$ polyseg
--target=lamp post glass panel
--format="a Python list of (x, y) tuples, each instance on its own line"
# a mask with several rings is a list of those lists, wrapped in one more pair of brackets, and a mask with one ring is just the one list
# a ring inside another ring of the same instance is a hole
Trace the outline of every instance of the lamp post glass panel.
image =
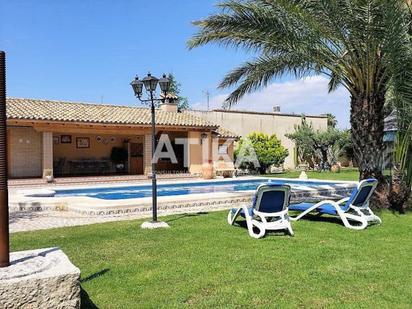
[[(155, 139), (156, 135), (156, 123), (155, 106), (155, 102), (159, 102), (162, 100), (155, 97), (157, 85), (159, 84), (162, 92), (165, 94), (169, 91), (170, 84), (169, 80), (164, 73), (163, 77), (160, 80), (148, 73), (146, 77), (141, 80), (137, 77), (131, 83), (135, 96), (143, 103), (151, 103), (151, 116), (152, 138), (152, 159), (154, 158), (156, 143)], [(152, 160), (152, 209), (153, 214), (152, 221), (157, 223), (157, 189), (156, 168), (156, 164), (154, 160)], [(143, 85), (150, 98), (148, 99), (143, 99), (142, 97), (143, 89)]]

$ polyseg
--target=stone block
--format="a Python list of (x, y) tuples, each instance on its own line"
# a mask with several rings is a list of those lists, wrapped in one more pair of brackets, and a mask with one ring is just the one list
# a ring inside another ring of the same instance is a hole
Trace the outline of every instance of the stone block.
[(141, 226), (142, 229), (155, 229), (164, 228), (168, 228), (170, 227), (166, 222), (158, 221), (157, 222), (147, 221), (148, 222), (144, 222)]
[(80, 308), (80, 270), (72, 264), (66, 255), (58, 248), (41, 249), (11, 253), (11, 266), (4, 268), (0, 268), (0, 308)]

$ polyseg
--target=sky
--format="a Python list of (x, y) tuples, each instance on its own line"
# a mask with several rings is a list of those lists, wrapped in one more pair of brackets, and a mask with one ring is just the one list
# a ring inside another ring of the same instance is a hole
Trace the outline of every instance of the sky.
[[(210, 108), (220, 108), (231, 89), (216, 89), (219, 83), (227, 72), (254, 56), (243, 51), (211, 45), (189, 50), (186, 45), (189, 38), (197, 32), (191, 22), (204, 18), (217, 11), (215, 0), (159, 0), (155, 1), (127, 0), (67, 0), (1, 0), (0, 5), (0, 50), (6, 51), (7, 61), (7, 96), (12, 97), (63, 100), (111, 104), (138, 105), (129, 84), (136, 74), (142, 77), (149, 71), (158, 78), (164, 73), (173, 73), (181, 85), (182, 95), (188, 97), (192, 109), (207, 109), (206, 91), (210, 92)], [(244, 97), (233, 109), (271, 112), (274, 106), (281, 106), (281, 112), (312, 115), (331, 113), (335, 115), (341, 128), (349, 128), (349, 95), (343, 87), (329, 95), (327, 91), (327, 77), (313, 76), (299, 81), (288, 75), (274, 81), (266, 88)]]

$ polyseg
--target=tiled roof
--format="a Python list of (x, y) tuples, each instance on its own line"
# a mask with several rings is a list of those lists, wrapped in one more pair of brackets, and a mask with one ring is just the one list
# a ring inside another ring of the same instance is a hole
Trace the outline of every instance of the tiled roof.
[[(123, 106), (58, 101), (50, 100), (7, 98), (7, 118), (17, 120), (32, 120), (55, 121), (76, 122), (95, 123), (118, 124), (143, 125), (151, 125), (151, 116), (150, 109), (146, 108)], [(172, 126), (197, 127), (217, 129), (218, 126), (203, 119), (186, 113), (164, 112), (166, 111), (156, 110), (156, 125)]]
[(235, 133), (221, 127), (214, 131), (220, 136), (218, 137), (227, 138), (239, 139), (241, 136)]

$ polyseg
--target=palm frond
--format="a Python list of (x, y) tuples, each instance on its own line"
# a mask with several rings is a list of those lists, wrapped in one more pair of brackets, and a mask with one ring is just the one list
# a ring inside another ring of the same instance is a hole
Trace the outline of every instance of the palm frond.
[(411, 26), (412, 22), (412, 17), (410, 3), (400, 0), (382, 0), (385, 14), (385, 25), (382, 34), (386, 41), (383, 47), (387, 67), (387, 71), (390, 78), (388, 85), (388, 91), (390, 103), (397, 112), (397, 119), (398, 131), (394, 151), (394, 165), (410, 188), (412, 184), (412, 82), (412, 30)]
[(412, 124), (410, 124), (406, 131), (398, 134), (395, 144), (394, 153), (394, 164), (399, 170), (403, 172), (403, 176), (407, 184), (411, 187), (412, 185), (412, 159), (411, 161), (412, 153)]
[(335, 91), (341, 84), (340, 76), (337, 74), (333, 72), (331, 75), (331, 77), (328, 84), (328, 91), (331, 92)]
[(386, 22), (384, 35), (386, 39), (386, 43), (383, 50), (385, 54), (388, 71), (391, 77), (390, 82), (390, 87), (393, 104), (396, 108), (398, 117), (398, 129), (401, 135), (409, 131), (409, 126), (412, 121), (412, 47), (411, 26), (412, 20), (410, 10), (404, 1), (394, 0), (387, 0), (384, 2), (386, 15)]
[[(300, 64), (304, 72), (311, 68), (313, 74), (325, 74), (331, 78), (330, 90), (336, 89), (339, 85), (343, 85), (354, 96), (383, 90), (388, 77), (385, 73), (385, 69), (381, 64), (382, 30), (385, 26), (382, 22), (383, 7), (382, 0), (230, 0), (219, 4), (220, 12), (194, 23), (201, 29), (188, 43), (188, 47), (193, 48), (210, 43), (214, 43), (228, 47), (240, 48), (258, 55), (258, 58), (292, 58), (300, 60), (293, 63)], [(266, 84), (261, 79), (262, 74), (243, 73), (244, 66), (229, 73), (220, 87), (232, 86), (239, 82), (239, 87), (228, 100), (233, 103), (247, 93), (255, 90)], [(291, 71), (289, 61), (283, 61), (285, 68), (283, 72)], [(266, 76), (276, 77), (271, 65)], [(252, 75), (259, 80), (252, 81)], [(293, 70), (299, 71), (295, 64)], [(275, 71), (282, 73), (280, 69)]]
[(229, 106), (234, 103), (247, 93), (251, 92), (266, 86), (273, 79), (287, 73), (291, 74), (298, 78), (306, 76), (312, 72), (315, 71), (314, 64), (308, 63), (304, 63), (304, 59), (297, 58), (290, 54), (282, 54), (284, 55), (264, 56), (259, 57), (253, 61), (247, 62), (238, 68), (228, 73), (218, 87), (223, 88), (230, 87), (239, 83), (239, 87), (228, 97), (226, 101)]

